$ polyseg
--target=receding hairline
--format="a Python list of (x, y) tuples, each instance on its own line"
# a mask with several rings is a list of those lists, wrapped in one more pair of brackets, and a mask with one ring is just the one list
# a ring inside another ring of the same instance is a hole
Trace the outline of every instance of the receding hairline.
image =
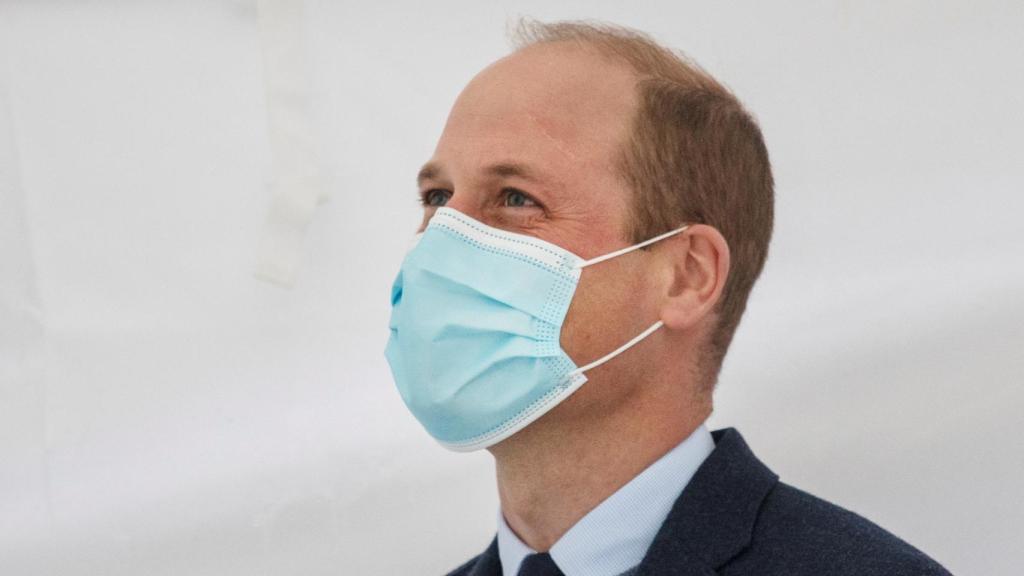
[(713, 91), (730, 92), (697, 63), (682, 51), (669, 49), (644, 32), (605, 22), (585, 20), (570, 20), (547, 23), (524, 17), (510, 23), (506, 33), (515, 53), (532, 47), (557, 44), (566, 44), (596, 52), (605, 57), (629, 65), (640, 81), (649, 78), (658, 78)]

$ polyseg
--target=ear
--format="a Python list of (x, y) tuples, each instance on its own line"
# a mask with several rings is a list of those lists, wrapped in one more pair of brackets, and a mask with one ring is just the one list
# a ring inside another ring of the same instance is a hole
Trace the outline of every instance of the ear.
[(730, 268), (730, 254), (728, 245), (723, 235), (714, 227), (700, 224), (690, 226), (679, 235), (666, 242), (663, 251), (664, 260), (662, 264), (665, 282), (660, 317), (666, 328), (673, 330), (684, 330), (691, 329), (712, 312), (721, 296)]

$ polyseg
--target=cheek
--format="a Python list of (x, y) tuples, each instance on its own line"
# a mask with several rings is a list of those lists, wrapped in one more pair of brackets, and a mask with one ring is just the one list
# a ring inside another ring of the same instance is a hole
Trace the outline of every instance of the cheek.
[(650, 284), (639, 274), (640, 268), (611, 260), (584, 270), (562, 327), (560, 342), (563, 349), (578, 366), (591, 362), (614, 350), (635, 336), (656, 320), (650, 310)]

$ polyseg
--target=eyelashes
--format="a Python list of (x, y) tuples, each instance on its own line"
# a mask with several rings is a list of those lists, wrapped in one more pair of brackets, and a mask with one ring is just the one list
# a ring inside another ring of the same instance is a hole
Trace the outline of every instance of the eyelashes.
[(425, 207), (432, 208), (440, 207), (446, 205), (452, 194), (450, 191), (439, 189), (432, 189), (421, 192), (419, 196), (421, 204)]
[[(520, 189), (512, 187), (505, 187), (500, 190), (499, 197), (501, 207), (512, 208), (542, 208), (542, 205), (531, 195)], [(438, 188), (434, 188), (420, 192), (419, 197), (419, 201), (424, 207), (431, 208), (436, 208), (445, 206), (452, 196), (452, 192), (448, 190)]]

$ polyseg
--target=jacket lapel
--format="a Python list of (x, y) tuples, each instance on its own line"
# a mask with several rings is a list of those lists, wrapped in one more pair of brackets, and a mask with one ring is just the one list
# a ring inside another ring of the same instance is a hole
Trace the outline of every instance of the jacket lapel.
[(466, 576), (502, 576), (502, 569), (498, 552), (497, 538), (495, 537), (489, 546), (476, 560), (472, 568)]
[(742, 551), (749, 543), (761, 503), (778, 482), (778, 477), (754, 456), (738, 431), (730, 428), (712, 432), (716, 446), (680, 495), (636, 572), (636, 576), (655, 576), (664, 574), (698, 576), (709, 576)]

